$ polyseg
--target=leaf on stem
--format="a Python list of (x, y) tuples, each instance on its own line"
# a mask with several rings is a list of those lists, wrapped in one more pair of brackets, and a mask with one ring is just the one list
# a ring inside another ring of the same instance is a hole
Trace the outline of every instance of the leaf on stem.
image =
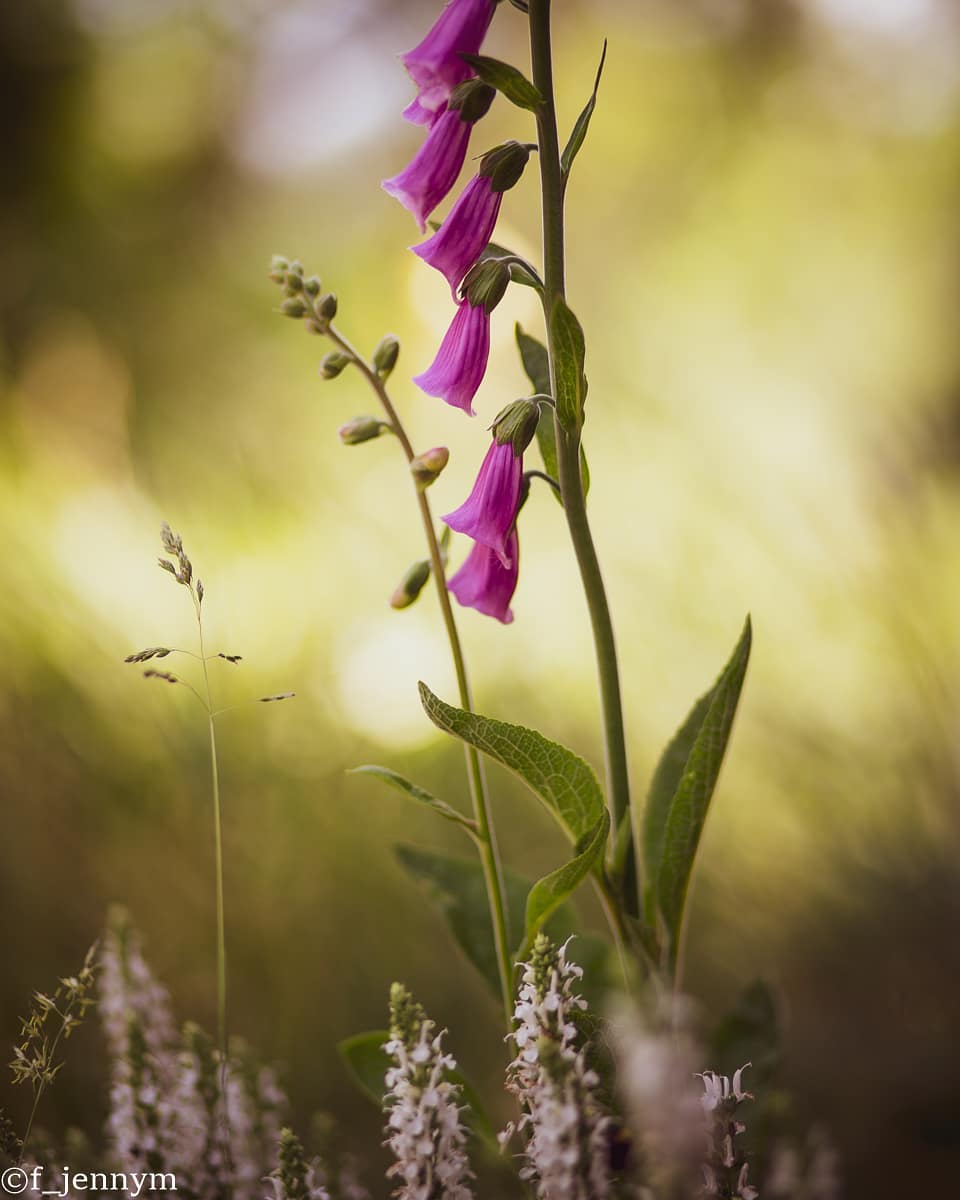
[(389, 768), (376, 765), (363, 765), (349, 770), (348, 774), (365, 774), (373, 776), (388, 786), (394, 788), (412, 799), (428, 806), (444, 818), (460, 825), (472, 836), (476, 836), (477, 830), (476, 822), (461, 813), (448, 804)]
[[(669, 959), (671, 966), (675, 964), (687, 895), (694, 861), (704, 823), (728, 743), (749, 659), (752, 635), (750, 617), (728, 663), (708, 697), (705, 712), (679, 777), (662, 832), (650, 831), (651, 853), (658, 838), (663, 838), (656, 879), (656, 891), (659, 909), (669, 937)], [(667, 775), (675, 772), (684, 733), (688, 737), (704, 704), (701, 699), (681, 729), (680, 743), (675, 751), (674, 766), (665, 768)]]
[(463, 53), (460, 57), (473, 68), (481, 80), (498, 91), (514, 104), (529, 111), (536, 111), (542, 103), (542, 97), (538, 89), (516, 67), (491, 57)]
[[(536, 338), (526, 332), (518, 322), (515, 327), (515, 335), (523, 367), (535, 393), (552, 395), (547, 348)], [(552, 410), (544, 406), (541, 411), (536, 433), (539, 449), (546, 473), (556, 480), (559, 476), (555, 424)], [(588, 494), (590, 478), (585, 452), (581, 445), (580, 458), (584, 495)], [(554, 492), (557, 501), (562, 505), (560, 493)]]
[(560, 424), (568, 433), (579, 429), (582, 425), (587, 386), (584, 373), (585, 345), (583, 330), (576, 316), (561, 297), (557, 297), (550, 318), (552, 341), (555, 357), (556, 393), (555, 398)]
[[(477, 858), (467, 859), (399, 843), (393, 850), (401, 866), (424, 890), (428, 897), (443, 914), (455, 939), (471, 963), (479, 970), (495, 996), (500, 996), (499, 970), (482, 865)], [(529, 886), (528, 881), (507, 870), (504, 874), (505, 901), (509, 915), (522, 913)], [(509, 945), (518, 945), (522, 932), (516, 919), (508, 924)]]
[[(362, 1092), (376, 1104), (381, 1109), (386, 1091), (385, 1078), (386, 1072), (394, 1063), (383, 1047), (391, 1038), (388, 1030), (373, 1030), (348, 1037), (337, 1044), (337, 1049), (353, 1080)], [(462, 1100), (468, 1107), (464, 1115), (465, 1122), (475, 1135), (494, 1153), (499, 1155), (499, 1146), (493, 1126), (484, 1109), (478, 1093), (460, 1070), (446, 1071), (446, 1078), (460, 1086)]]
[(598, 90), (604, 66), (607, 49), (607, 40), (604, 39), (602, 52), (591, 96), (575, 123), (569, 139), (561, 157), (561, 167), (564, 189), (566, 184), (573, 162), (584, 142), (593, 113), (596, 105)]
[(578, 853), (561, 867), (540, 879), (529, 892), (526, 905), (525, 926), (525, 943), (519, 957), (523, 958), (536, 935), (545, 922), (602, 860), (610, 825), (609, 814), (605, 809), (601, 818), (592, 832), (581, 839), (582, 849), (578, 844)]
[(605, 810), (603, 795), (594, 771), (584, 760), (567, 748), (551, 741), (536, 731), (461, 710), (444, 703), (422, 681), (419, 685), (421, 701), (428, 717), (438, 728), (471, 745), (518, 775), (544, 803), (574, 843), (595, 829)]

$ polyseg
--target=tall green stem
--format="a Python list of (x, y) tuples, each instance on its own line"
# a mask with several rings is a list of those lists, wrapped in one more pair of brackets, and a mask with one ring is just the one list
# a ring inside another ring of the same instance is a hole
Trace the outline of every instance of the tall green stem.
[[(608, 802), (610, 808), (614, 843), (625, 815), (630, 811), (629, 781), (616, 644), (608, 601), (588, 519), (580, 465), (580, 428), (563, 429), (555, 409), (555, 427), (561, 495), (591, 621), (598, 671), (604, 732)], [(552, 393), (557, 395), (557, 357), (550, 317), (558, 300), (565, 298), (565, 269), (563, 187), (553, 84), (550, 20), (550, 0), (528, 0), (533, 81), (543, 99), (537, 113), (542, 202), (544, 297)]]
[[(486, 781), (481, 758), (474, 747), (465, 744), (465, 755), (471, 800), (477, 827), (477, 842), (489, 902), (504, 1011), (508, 1031), (512, 1029), (513, 999), (513, 971), (507, 925), (502, 870), (488, 802)], [(445, 568), (428, 498), (418, 487), (416, 493), (442, 616), (453, 660), (461, 708), (472, 712), (472, 700), (463, 652), (446, 582)], [(377, 396), (388, 421), (402, 448), (408, 463), (416, 456), (413, 447), (380, 376), (341, 333), (330, 324), (327, 335), (353, 362)]]

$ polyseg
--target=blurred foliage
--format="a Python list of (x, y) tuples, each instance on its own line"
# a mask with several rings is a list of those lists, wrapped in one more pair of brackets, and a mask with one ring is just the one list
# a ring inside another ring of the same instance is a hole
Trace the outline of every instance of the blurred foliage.
[[(0, 879), (5, 935), (0, 1031), (9, 1044), (29, 992), (82, 957), (112, 899), (129, 905), (183, 1014), (214, 1023), (212, 841), (203, 722), (187, 694), (146, 683), (121, 658), (146, 644), (192, 644), (192, 613), (153, 562), (160, 519), (181, 530), (205, 583), (210, 640), (244, 663), (221, 667), (214, 683), (224, 704), (291, 687), (296, 705), (239, 709), (222, 720), (232, 1026), (281, 1064), (302, 1128), (315, 1108), (332, 1111), (373, 1162), (378, 1120), (348, 1086), (334, 1043), (383, 1022), (389, 981), (402, 977), (450, 1029), (450, 1048), (495, 1096), (497, 1014), (390, 852), (396, 840), (458, 850), (455, 831), (345, 768), (382, 760), (454, 804), (465, 799), (459, 752), (437, 737), (417, 705), (417, 678), (450, 699), (454, 689), (430, 595), (404, 614), (386, 607), (397, 578), (422, 553), (402, 462), (388, 439), (345, 450), (335, 428), (370, 403), (358, 379), (318, 380), (319, 345), (271, 314), (270, 254), (297, 254), (339, 294), (343, 329), (368, 349), (389, 329), (403, 341), (396, 392), (419, 445), (449, 444), (453, 463), (434, 489), (440, 513), (462, 499), (483, 450), (482, 423), (526, 385), (511, 342), (514, 320), (540, 330), (532, 293), (514, 288), (495, 317), (492, 365), (472, 424), (405, 382), (428, 362), (450, 311), (445, 286), (404, 252), (416, 230), (377, 184), (412, 154), (419, 135), (397, 116), (410, 91), (393, 55), (418, 38), (435, 4), (180, 0), (37, 0), (0, 8), (0, 84), (7, 127), (0, 215), (0, 530), (6, 550), (0, 605), (0, 789), (5, 797)], [(834, 1128), (852, 1195), (946, 1194), (959, 1147), (957, 726), (960, 715), (960, 359), (956, 345), (960, 130), (960, 17), (950, 0), (637, 0), (556, 4), (561, 116), (569, 125), (587, 97), (604, 35), (611, 43), (597, 110), (569, 188), (570, 298), (586, 328), (591, 505), (618, 624), (637, 789), (749, 609), (758, 637), (737, 731), (705, 838), (692, 916), (687, 981), (715, 1017), (757, 976), (772, 980), (785, 1005), (784, 1071), (798, 1117)], [(541, 728), (600, 763), (589, 633), (558, 506), (538, 492), (523, 514), (524, 570), (509, 629), (467, 612), (461, 619), (482, 710)], [(562, 861), (560, 840), (518, 785), (496, 771), (494, 799), (507, 861), (533, 876)], [(84, 1030), (46, 1103), (48, 1124), (96, 1127), (102, 1088), (96, 1035)], [(506, 202), (497, 239), (537, 258), (536, 183), (532, 171)], [(525, 63), (521, 14), (504, 5), (492, 31), (490, 53)], [(474, 151), (526, 130), (527, 117), (499, 102), (475, 136)]]

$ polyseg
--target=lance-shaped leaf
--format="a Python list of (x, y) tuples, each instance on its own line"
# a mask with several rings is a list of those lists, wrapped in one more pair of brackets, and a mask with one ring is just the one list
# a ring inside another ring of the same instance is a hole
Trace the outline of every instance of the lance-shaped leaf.
[(389, 768), (375, 765), (363, 765), (352, 769), (347, 773), (370, 775), (412, 799), (428, 806), (439, 815), (446, 819), (458, 824), (474, 837), (477, 833), (477, 826), (475, 821), (461, 813), (448, 804)]
[(706, 713), (694, 740), (670, 806), (662, 836), (662, 849), (657, 886), (659, 908), (668, 933), (670, 962), (675, 963), (685, 904), (694, 861), (707, 811), (714, 791), (733, 723), (750, 653), (751, 641), (751, 624), (748, 616), (741, 636), (733, 653), (711, 694)]
[[(391, 1039), (388, 1030), (373, 1030), (354, 1035), (338, 1042), (337, 1049), (354, 1082), (378, 1107), (382, 1108), (386, 1090), (385, 1075), (394, 1062), (382, 1047)], [(467, 1126), (495, 1153), (499, 1153), (499, 1147), (493, 1127), (476, 1090), (459, 1069), (446, 1072), (446, 1078), (460, 1086), (462, 1101), (469, 1106), (464, 1116)]]
[(565, 747), (549, 740), (537, 731), (463, 711), (443, 702), (422, 681), (419, 685), (421, 699), (425, 712), (438, 728), (472, 745), (489, 757), (516, 773), (543, 802), (574, 843), (586, 834), (592, 833), (605, 810), (603, 796), (595, 774), (584, 760)]
[(574, 160), (584, 142), (596, 104), (598, 90), (604, 66), (607, 49), (607, 42), (604, 38), (602, 53), (591, 96), (576, 121), (567, 144), (561, 156), (561, 167), (564, 190)]
[(542, 97), (538, 89), (516, 68), (509, 64), (491, 57), (464, 53), (460, 56), (471, 66), (482, 81), (498, 91), (514, 104), (527, 110), (534, 111), (542, 104)]
[[(549, 367), (549, 358), (547, 349), (539, 340), (525, 332), (518, 322), (515, 327), (515, 335), (523, 367), (535, 393), (552, 395)], [(559, 473), (554, 416), (551, 408), (544, 406), (541, 411), (536, 433), (539, 449), (546, 473), (554, 479), (558, 479)], [(589, 490), (590, 477), (585, 452), (581, 445), (580, 456), (582, 481), (585, 496)], [(560, 494), (554, 491), (555, 498), (562, 505)]]
[(552, 342), (555, 357), (556, 393), (554, 397), (561, 426), (568, 432), (578, 430), (582, 424), (587, 387), (584, 371), (585, 345), (583, 330), (577, 318), (562, 297), (557, 297), (550, 318)]
[(651, 781), (644, 810), (641, 840), (645, 871), (644, 910), (648, 924), (655, 924), (657, 891), (666, 827), (671, 805), (676, 794), (686, 765), (710, 707), (717, 683), (694, 704), (687, 717), (662, 753)]
[(519, 957), (524, 958), (533, 940), (545, 922), (602, 860), (610, 825), (609, 813), (605, 810), (593, 831), (582, 839), (583, 844), (574, 857), (562, 866), (539, 880), (532, 888), (527, 898), (525, 922), (525, 942)]
[[(477, 858), (466, 859), (401, 843), (393, 848), (401, 867), (423, 888), (428, 897), (443, 914), (455, 939), (469, 960), (480, 972), (495, 995), (500, 996), (499, 971), (482, 866)], [(518, 945), (523, 932), (519, 922), (529, 887), (528, 881), (510, 871), (504, 871), (504, 886), (508, 918), (509, 946)]]

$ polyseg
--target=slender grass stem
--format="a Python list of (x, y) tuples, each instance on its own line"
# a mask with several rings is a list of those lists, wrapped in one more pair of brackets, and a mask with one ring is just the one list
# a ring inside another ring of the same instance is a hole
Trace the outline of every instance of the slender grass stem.
[[(589, 612), (596, 653), (604, 734), (608, 804), (611, 816), (611, 841), (614, 845), (624, 816), (631, 812), (628, 769), (616, 644), (608, 600), (587, 514), (580, 464), (580, 428), (565, 430), (554, 411), (560, 491)], [(559, 148), (553, 79), (550, 19), (550, 0), (529, 0), (529, 16), (533, 81), (543, 99), (536, 113), (537, 120), (541, 182), (544, 274), (543, 298), (553, 395), (557, 394), (557, 352), (552, 330), (551, 315), (558, 300), (565, 299), (564, 191)]]
[(191, 588), (197, 619), (200, 655), (205, 688), (209, 735), (214, 826), (217, 958), (217, 1040), (220, 1056), (220, 1095), (223, 1109), (224, 1139), (223, 1151), (229, 1166), (230, 1160), (229, 1136), (230, 1128), (227, 1088), (228, 1053), (227, 984), (222, 817), (215, 718), (208, 669), (208, 657), (205, 652), (202, 620), (201, 603)]
[[(21, 1167), (25, 1155), (28, 1142), (31, 1135), (39, 1105), (47, 1082), (41, 1078), (34, 1089), (34, 1097), (33, 1102), (20, 1148), (20, 1154), (16, 1165)], [(61, 1013), (55, 1006), (53, 1010), (61, 1018), (61, 1023), (47, 1052), (47, 1059), (50, 1064), (54, 1063), (57, 1049), (60, 1041), (67, 1027), (69, 1018), (75, 1003), (71, 998), (65, 1007), (65, 1012)]]
[[(485, 774), (481, 757), (474, 747), (465, 744), (465, 755), (470, 794), (477, 827), (477, 842), (490, 909), (499, 973), (502, 1003), (508, 1031), (512, 1030), (513, 998), (513, 966), (511, 959), (502, 869), (488, 799)], [(417, 488), (416, 493), (442, 616), (452, 656), (461, 708), (472, 712), (472, 699), (463, 651), (447, 587), (445, 568), (429, 502), (425, 492)], [(381, 377), (344, 336), (330, 323), (326, 332), (331, 341), (350, 358), (375, 393), (409, 463), (415, 456), (413, 447)]]

